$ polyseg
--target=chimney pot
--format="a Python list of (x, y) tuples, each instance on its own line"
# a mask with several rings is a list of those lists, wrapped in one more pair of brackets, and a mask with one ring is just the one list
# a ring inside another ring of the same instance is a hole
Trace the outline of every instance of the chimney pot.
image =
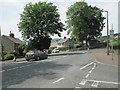
[(63, 38), (66, 39), (66, 36)]
[(10, 37), (14, 38), (14, 33), (10, 33)]

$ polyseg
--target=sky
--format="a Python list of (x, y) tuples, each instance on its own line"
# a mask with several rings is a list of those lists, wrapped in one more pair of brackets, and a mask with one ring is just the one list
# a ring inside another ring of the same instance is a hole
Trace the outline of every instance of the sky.
[[(42, 2), (45, 1), (53, 3), (53, 5), (56, 5), (58, 9), (58, 11), (60, 15), (61, 22), (66, 25), (65, 22), (67, 20), (66, 17), (66, 13), (69, 7), (80, 0), (4, 0), (0, 0), (0, 23), (1, 31), (2, 35), (9, 35), (10, 31), (15, 34), (15, 37), (21, 39), (22, 41), (21, 33), (20, 33), (18, 28), (17, 25), (20, 21), (20, 13), (22, 13), (24, 8), (26, 4), (30, 2), (35, 3), (39, 2), (40, 1)], [(84, 1), (88, 3), (88, 5), (96, 6), (99, 7), (99, 8), (109, 12), (108, 16), (109, 20), (108, 19), (109, 23), (109, 30), (110, 30), (113, 23), (113, 27), (114, 33), (118, 33), (118, 1), (120, 0), (86, 0)], [(70, 37), (67, 35), (67, 31), (61, 32), (62, 36), (61, 38), (65, 37), (63, 36)], [(105, 36), (107, 31), (106, 29), (108, 28), (105, 27), (102, 32), (102, 35)], [(60, 38), (56, 35), (54, 36), (51, 37), (53, 38)], [(106, 13), (104, 11), (102, 15), (106, 17)], [(104, 20), (106, 24), (106, 22), (108, 20)]]

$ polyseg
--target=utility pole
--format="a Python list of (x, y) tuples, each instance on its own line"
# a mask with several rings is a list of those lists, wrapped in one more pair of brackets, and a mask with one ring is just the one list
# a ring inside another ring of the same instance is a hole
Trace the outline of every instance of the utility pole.
[(111, 45), (112, 57), (112, 61), (113, 59), (113, 44), (114, 34), (113, 25), (113, 23), (110, 31), (110, 35)]
[(102, 11), (107, 13), (107, 55), (109, 55), (109, 29), (108, 16), (108, 11)]
[(0, 61), (2, 61), (2, 42), (1, 31), (1, 26), (0, 28)]

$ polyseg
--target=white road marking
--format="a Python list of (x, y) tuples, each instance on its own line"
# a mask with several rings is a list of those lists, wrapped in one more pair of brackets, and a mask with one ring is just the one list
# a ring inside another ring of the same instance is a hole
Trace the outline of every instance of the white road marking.
[(4, 70), (0, 71), (0, 72), (4, 72), (6, 70)]
[(54, 84), (64, 79), (64, 77), (61, 78), (51, 83)]
[(90, 86), (94, 87), (98, 87), (99, 81), (94, 81), (92, 85)]
[(9, 71), (22, 68), (33, 65), (37, 64), (39, 63), (35, 63), (35, 64), (24, 65), (24, 66), (12, 68), (10, 69), (2, 70), (2, 72), (7, 71)]
[(95, 62), (93, 67), (85, 77), (86, 78), (90, 77), (89, 76), (95, 68), (96, 67), (96, 63)]
[(80, 87), (74, 87), (77, 88), (82, 88)]
[(84, 78), (79, 84), (81, 85), (85, 85), (86, 81)]
[(93, 64), (95, 62), (92, 62), (86, 65), (79, 69), (81, 70)]
[(63, 56), (63, 58), (66, 57), (68, 56)]
[(93, 70), (90, 70), (89, 73), (92, 73)]
[[(0, 72), (9, 71), (22, 68), (27, 67), (33, 65), (39, 64), (40, 63), (35, 63), (33, 64), (26, 65), (19, 67), (17, 67), (13, 68), (0, 71)], [(53, 60), (45, 60), (43, 61), (39, 61), (42, 62), (51, 61)]]
[(5, 70), (5, 71), (9, 71), (14, 70), (19, 68), (20, 67), (17, 67), (13, 68)]
[(88, 81), (97, 82), (102, 83), (113, 84), (120, 84), (120, 83), (116, 82), (112, 82), (104, 81), (92, 80), (85, 80)]
[(87, 78), (88, 78), (90, 74), (88, 74), (84, 77)]

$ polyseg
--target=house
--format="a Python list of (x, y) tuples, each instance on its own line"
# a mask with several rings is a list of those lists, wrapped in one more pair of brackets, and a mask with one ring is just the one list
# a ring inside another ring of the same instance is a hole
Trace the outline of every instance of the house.
[(52, 47), (56, 48), (57, 46), (57, 42), (52, 42), (50, 46), (51, 47)]
[(58, 48), (57, 47), (57, 42), (62, 39), (56, 38), (55, 38), (51, 40), (51, 44), (50, 47)]
[(9, 33), (11, 34), (9, 36), (3, 35), (2, 36), (2, 42), (3, 50), (7, 51), (12, 52), (15, 50), (17, 50), (19, 45), (21, 44), (25, 44), (20, 40), (21, 39), (15, 38), (13, 33)]
[(72, 40), (68, 38), (64, 37), (64, 39), (58, 41), (57, 44), (57, 48), (62, 47), (68, 47), (73, 45), (74, 44)]

